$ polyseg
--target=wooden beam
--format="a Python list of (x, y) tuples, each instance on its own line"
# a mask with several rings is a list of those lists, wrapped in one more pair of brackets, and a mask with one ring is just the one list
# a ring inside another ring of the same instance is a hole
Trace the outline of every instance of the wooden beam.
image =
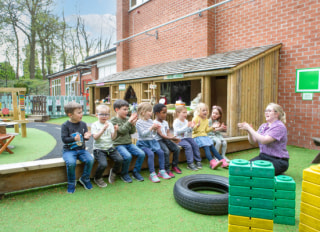
[(27, 88), (0, 88), (0, 92), (17, 92), (24, 91), (25, 93), (26, 89)]

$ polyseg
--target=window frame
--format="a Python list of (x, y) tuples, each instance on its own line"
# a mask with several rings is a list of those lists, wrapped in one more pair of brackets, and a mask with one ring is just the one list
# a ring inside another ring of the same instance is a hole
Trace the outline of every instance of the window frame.
[(129, 10), (132, 10), (150, 1), (151, 0), (135, 0), (136, 2), (136, 3), (133, 7), (132, 4), (133, 0), (130, 0), (129, 5)]

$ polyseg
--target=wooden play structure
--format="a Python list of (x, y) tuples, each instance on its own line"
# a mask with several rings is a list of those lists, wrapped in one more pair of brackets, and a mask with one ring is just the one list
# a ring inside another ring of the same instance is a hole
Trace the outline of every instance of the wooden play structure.
[[(0, 88), (0, 92), (2, 92), (11, 93), (12, 97), (12, 102), (13, 108), (12, 106), (12, 111), (9, 110), (8, 106), (1, 105), (0, 108), (0, 117), (2, 121), (10, 122), (14, 123), (15, 133), (19, 133), (19, 123), (21, 126), (21, 133), (22, 137), (26, 137), (27, 135), (26, 124), (29, 121), (25, 119), (25, 98), (26, 88)], [(4, 131), (0, 131), (1, 134), (5, 134)], [(19, 105), (18, 102), (18, 98), (19, 100)]]

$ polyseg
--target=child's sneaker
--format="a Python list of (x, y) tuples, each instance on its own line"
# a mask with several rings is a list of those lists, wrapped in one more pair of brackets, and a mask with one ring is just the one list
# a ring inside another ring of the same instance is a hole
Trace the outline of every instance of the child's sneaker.
[(165, 179), (170, 179), (171, 178), (167, 173), (165, 170), (160, 170), (158, 174), (158, 177)]
[(214, 159), (213, 158), (210, 162), (210, 165), (211, 169), (215, 169), (222, 165), (222, 160), (218, 161), (217, 161)]
[(198, 170), (194, 163), (191, 163), (187, 165), (187, 168), (193, 171), (198, 171)]
[(107, 185), (102, 178), (97, 179), (95, 178), (94, 177), (94, 181), (99, 187), (103, 188), (108, 186)]
[(175, 167), (172, 167), (172, 171), (173, 171), (178, 174), (182, 174), (182, 173), (181, 169), (177, 166), (173, 166)]
[(117, 177), (116, 173), (114, 173), (112, 168), (111, 167), (108, 180), (110, 184), (113, 184), (116, 180), (116, 175)]
[(221, 167), (224, 168), (228, 169), (229, 165), (229, 163), (224, 159), (220, 160), (222, 161), (222, 163)]
[(130, 176), (128, 175), (130, 174), (125, 174), (121, 176), (121, 178), (124, 182), (128, 183), (132, 183), (132, 180)]
[(167, 171), (167, 173), (171, 178), (175, 178), (175, 176), (171, 171)]
[(230, 160), (225, 156), (227, 155), (222, 155), (222, 158), (226, 160), (226, 162), (230, 162)]
[(160, 180), (157, 176), (155, 172), (152, 172), (149, 177), (149, 178), (153, 183), (157, 183), (161, 181)]
[(93, 187), (90, 181), (90, 179), (86, 180), (83, 180), (81, 176), (79, 179), (79, 181), (83, 186), (86, 190), (91, 190)]
[(75, 185), (71, 184), (68, 184), (67, 191), (67, 193), (72, 194), (75, 192)]
[(133, 172), (133, 178), (140, 182), (144, 181), (144, 179), (141, 175), (141, 174), (137, 172)]
[(197, 169), (202, 169), (202, 165), (200, 161), (197, 161), (196, 164)]

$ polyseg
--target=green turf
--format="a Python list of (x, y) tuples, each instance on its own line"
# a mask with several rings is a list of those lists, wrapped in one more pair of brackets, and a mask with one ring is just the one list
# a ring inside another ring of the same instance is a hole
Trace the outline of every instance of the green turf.
[[(27, 137), (22, 138), (20, 134), (15, 137), (10, 144), (14, 146), (12, 150), (15, 154), (11, 154), (5, 151), (0, 156), (0, 164), (5, 164), (23, 162), (35, 160), (40, 158), (44, 156), (50, 152), (56, 145), (56, 140), (49, 134), (41, 130), (36, 129), (32, 128), (27, 128)], [(9, 133), (13, 133), (15, 130), (10, 128), (6, 130)]]
[[(57, 119), (51, 119), (48, 121), (45, 122), (47, 123), (58, 124), (60, 125), (64, 123), (65, 121), (69, 120), (69, 117), (65, 116), (67, 117), (55, 118)], [(97, 121), (97, 117), (86, 115), (87, 116), (83, 116), (82, 121), (86, 122), (87, 123), (93, 123)]]
[[(186, 163), (180, 164), (183, 174), (171, 180), (163, 180), (159, 183), (153, 183), (147, 179), (149, 171), (145, 170), (141, 173), (146, 180), (142, 182), (125, 183), (119, 180), (113, 185), (108, 184), (107, 188), (100, 189), (94, 184), (93, 190), (87, 191), (78, 183), (75, 194), (66, 194), (66, 185), (64, 185), (6, 196), (0, 203), (0, 231), (124, 231), (205, 231), (226, 232), (228, 227), (227, 215), (221, 216), (211, 216), (194, 213), (179, 206), (175, 201), (173, 195), (173, 189), (175, 181), (182, 176), (194, 174), (212, 174), (228, 176), (228, 171), (220, 168), (214, 171), (210, 169), (208, 161), (204, 160), (202, 170), (195, 172), (186, 169)], [(297, 184), (296, 195), (296, 226), (274, 224), (274, 232), (293, 231), (298, 231), (299, 213), (301, 197), (302, 173), (303, 169), (309, 167), (312, 160), (318, 151), (289, 146), (290, 160), (290, 167), (286, 174), (294, 178)], [(233, 159), (238, 158), (249, 159), (258, 154), (258, 148), (253, 150), (238, 152), (228, 156)]]

